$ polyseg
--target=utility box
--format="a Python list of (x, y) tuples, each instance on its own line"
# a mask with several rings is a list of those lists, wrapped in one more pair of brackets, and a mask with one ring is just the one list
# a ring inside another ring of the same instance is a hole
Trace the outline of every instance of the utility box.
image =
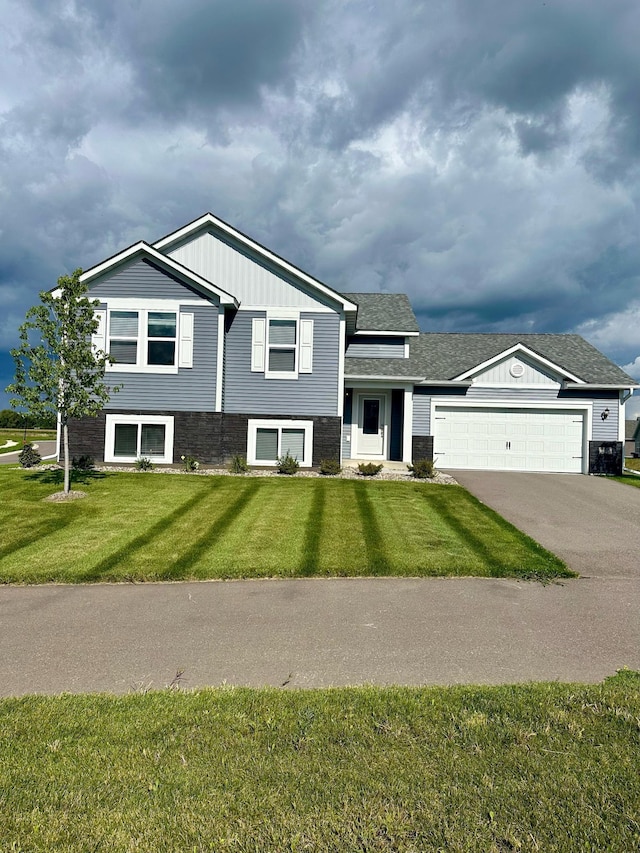
[(589, 441), (589, 473), (593, 474), (610, 475), (614, 476), (622, 474), (624, 461), (623, 448), (624, 450), (623, 442), (617, 441)]

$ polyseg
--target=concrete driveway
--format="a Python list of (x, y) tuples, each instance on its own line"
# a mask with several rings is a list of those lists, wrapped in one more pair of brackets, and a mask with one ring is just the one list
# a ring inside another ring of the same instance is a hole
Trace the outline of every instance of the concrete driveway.
[(450, 471), (453, 476), (474, 495), (544, 546), (565, 560), (568, 565), (583, 576), (598, 578), (640, 578), (640, 489), (600, 477), (577, 475), (466, 471)]

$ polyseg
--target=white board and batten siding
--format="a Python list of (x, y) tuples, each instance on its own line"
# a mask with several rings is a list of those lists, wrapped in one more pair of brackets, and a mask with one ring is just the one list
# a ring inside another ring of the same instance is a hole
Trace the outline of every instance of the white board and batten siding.
[(244, 247), (222, 238), (211, 232), (206, 231), (167, 252), (172, 258), (222, 289), (234, 295), (243, 308), (274, 306), (282, 308), (296, 308), (307, 311), (316, 311), (336, 310), (337, 306), (329, 308), (328, 303), (307, 291), (301, 284), (252, 254)]

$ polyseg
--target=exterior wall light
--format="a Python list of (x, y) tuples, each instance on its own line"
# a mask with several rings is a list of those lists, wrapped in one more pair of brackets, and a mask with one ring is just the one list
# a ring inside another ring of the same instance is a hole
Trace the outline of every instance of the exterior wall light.
[(604, 422), (608, 417), (610, 413), (610, 412), (609, 408), (605, 408), (602, 412), (601, 414), (601, 418)]

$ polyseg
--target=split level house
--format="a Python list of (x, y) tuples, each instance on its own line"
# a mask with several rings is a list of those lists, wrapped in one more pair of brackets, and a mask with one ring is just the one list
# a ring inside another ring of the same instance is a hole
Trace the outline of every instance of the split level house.
[(105, 374), (108, 384), (119, 387), (98, 417), (74, 421), (70, 433), (72, 455), (88, 454), (101, 463), (128, 464), (147, 456), (159, 465), (179, 464), (182, 455), (191, 455), (204, 464), (223, 465), (235, 455), (244, 455), (251, 466), (272, 466), (287, 452), (305, 468), (319, 465), (322, 459), (411, 462), (423, 458), (433, 459), (439, 468), (591, 473), (620, 467), (625, 433), (624, 403), (637, 383), (578, 335), (422, 333), (407, 297), (403, 294), (338, 292), (209, 213), (154, 243), (139, 242), (82, 273), (91, 297), (99, 301), (94, 346), (111, 354), (114, 361)]

